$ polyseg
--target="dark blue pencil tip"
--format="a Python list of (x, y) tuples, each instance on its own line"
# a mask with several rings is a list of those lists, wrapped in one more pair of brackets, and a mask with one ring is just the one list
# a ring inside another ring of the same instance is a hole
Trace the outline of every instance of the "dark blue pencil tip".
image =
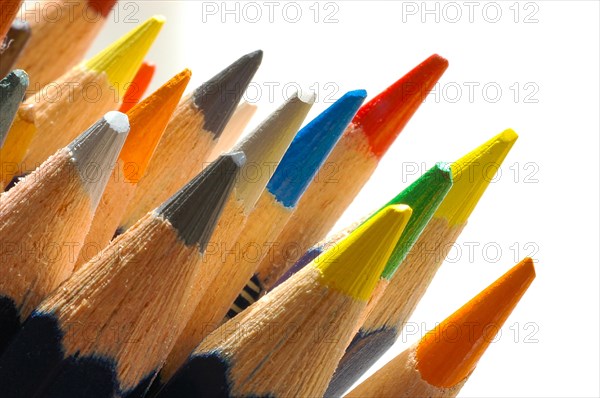
[(276, 200), (289, 208), (294, 207), (323, 163), (362, 104), (367, 94), (365, 90), (355, 90), (347, 93), (314, 119), (302, 129), (298, 133), (292, 142), (267, 186), (268, 191), (275, 196)]

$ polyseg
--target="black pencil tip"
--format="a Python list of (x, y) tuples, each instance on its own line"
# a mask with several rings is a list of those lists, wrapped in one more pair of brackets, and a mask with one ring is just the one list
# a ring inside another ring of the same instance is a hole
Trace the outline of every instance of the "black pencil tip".
[(204, 129), (211, 132), (214, 135), (215, 139), (219, 138), (224, 129), (235, 110), (242, 96), (261, 63), (263, 52), (259, 50), (243, 56), (218, 74), (196, 89), (193, 95), (193, 100), (196, 107), (204, 114)]
[(199, 245), (201, 253), (206, 249), (224, 206), (234, 185), (239, 171), (245, 161), (245, 155), (241, 152), (231, 153), (220, 157), (207, 168), (156, 209), (155, 213), (159, 215), (170, 222), (186, 245)]

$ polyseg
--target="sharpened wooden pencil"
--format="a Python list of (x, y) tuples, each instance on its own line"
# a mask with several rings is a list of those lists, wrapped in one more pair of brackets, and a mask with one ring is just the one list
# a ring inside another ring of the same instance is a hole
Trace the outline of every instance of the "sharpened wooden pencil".
[(395, 274), (402, 266), (404, 260), (452, 186), (451, 168), (445, 164), (438, 163), (412, 184), (391, 200), (387, 205), (398, 203), (406, 204), (413, 209), (413, 214), (387, 263), (376, 290), (367, 307), (356, 330), (352, 342), (341, 359), (324, 396), (329, 397), (341, 396), (373, 364), (370, 359), (371, 355), (369, 340), (363, 340), (361, 330), (365, 320), (378, 305), (384, 306), (394, 305), (395, 303), (383, 303), (381, 299)]
[(17, 59), (18, 58), (31, 37), (31, 28), (27, 22), (19, 19), (15, 19), (6, 35), (4, 42), (0, 51), (0, 77), (4, 77), (13, 69)]
[[(236, 239), (244, 227), (258, 199), (264, 190), (274, 171), (274, 165), (279, 163), (312, 106), (314, 101), (314, 94), (301, 99), (296, 93), (233, 149), (242, 152), (246, 155), (246, 163), (241, 172), (240, 178), (235, 185), (230, 201), (226, 206), (211, 241), (211, 248), (207, 254), (207, 268), (211, 269), (213, 283), (196, 286), (193, 290), (197, 293), (196, 307), (188, 323), (177, 340), (156, 382), (161, 383), (169, 379), (203, 338), (208, 334), (206, 324), (213, 321), (212, 311), (206, 308), (209, 304), (214, 306), (222, 291), (216, 287), (218, 283), (228, 283), (227, 276), (236, 272), (238, 255), (235, 245)], [(221, 304), (224, 313), (229, 308)], [(233, 256), (233, 260), (227, 259)]]
[(345, 396), (349, 398), (380, 397), (436, 397), (447, 398), (456, 397), (474, 370), (479, 360), (535, 278), (535, 270), (531, 259), (527, 257), (423, 337), (420, 341), (399, 355)]
[(516, 134), (509, 130), (498, 135), (455, 162), (451, 166), (454, 184), (413, 246), (410, 253), (393, 276), (379, 301), (372, 309), (348, 349), (339, 373), (334, 376), (330, 389), (332, 396), (342, 394), (393, 345), (401, 333), (403, 326), (409, 319), (446, 256), (466, 224), (468, 218), (517, 138)]
[(230, 151), (233, 146), (237, 143), (243, 132), (257, 110), (257, 106), (244, 101), (237, 108), (226, 126), (206, 162), (211, 162), (223, 153)]
[(112, 178), (108, 182), (97, 209), (91, 226), (75, 266), (75, 270), (91, 259), (111, 241), (128, 204), (132, 198), (137, 184), (144, 172), (157, 144), (191, 77), (191, 72), (187, 69), (176, 75), (150, 96), (128, 112), (130, 123), (130, 132), (117, 161)]
[(156, 69), (155, 65), (147, 62), (143, 62), (137, 72), (132, 81), (128, 86), (123, 98), (121, 106), (119, 110), (121, 112), (126, 113), (142, 99), (152, 80)]
[(449, 62), (437, 55), (432, 55), (411, 71), (361, 108), (324, 164), (315, 179), (310, 184), (289, 221), (275, 241), (276, 243), (258, 267), (256, 273), (259, 289), (268, 291), (275, 282), (313, 245), (324, 238), (375, 170), (381, 158), (419, 107), (428, 93), (446, 69)]
[(106, 21), (110, 12), (117, 0), (40, 0), (36, 5), (22, 14), (31, 27), (31, 37), (28, 44), (17, 61), (17, 66), (27, 71), (32, 79), (32, 87), (35, 92), (61, 77), (81, 61)]
[(106, 397), (142, 397), (193, 309), (187, 301), (197, 280), (205, 277), (203, 255), (244, 160), (242, 152), (220, 158), (154, 211), (149, 213), (132, 228), (117, 238), (91, 262), (76, 273), (38, 307), (0, 359), (0, 387), (5, 397), (40, 396), (101, 398)]
[(22, 174), (34, 169), (56, 150), (66, 145), (75, 138), (77, 131), (81, 131), (100, 117), (106, 112), (117, 108), (124, 93), (124, 85), (131, 81), (144, 57), (164, 23), (164, 18), (156, 16), (135, 28), (92, 58), (69, 71), (57, 81), (42, 89), (44, 95), (34, 95), (28, 98), (19, 112), (11, 130), (23, 131), (34, 126), (35, 132), (24, 159)]
[(134, 197), (127, 209), (119, 230), (126, 230), (145, 214), (175, 192), (201, 170), (239, 102), (246, 88), (262, 61), (262, 51), (256, 51), (242, 57), (184, 98), (177, 108), (161, 139), (143, 178), (139, 182)]
[(69, 277), (90, 225), (96, 208), (117, 157), (129, 130), (127, 115), (117, 112), (109, 112), (70, 144), (53, 155), (34, 172), (23, 179), (9, 191), (0, 195), (0, 245), (3, 259), (0, 267), (0, 352), (34, 308), (63, 281)]
[(296, 275), (250, 307), (237, 318), (223, 325), (202, 342), (157, 397), (164, 398), (172, 397), (225, 396), (312, 397), (323, 393), (338, 361), (351, 338), (351, 332), (365, 307), (388, 258), (402, 231), (410, 212), (408, 206), (392, 206), (377, 215), (342, 243), (340, 248), (325, 253)]
[(18, 109), (24, 97), (25, 92), (29, 84), (29, 79), (26, 72), (17, 69), (11, 72), (0, 81), (0, 150), (2, 149), (8, 132)]
[[(393, 204), (405, 204), (411, 206), (413, 214), (409, 223), (385, 269), (382, 278), (389, 281), (402, 261), (408, 253), (433, 214), (439, 204), (450, 188), (452, 183), (450, 167), (442, 163), (438, 163), (420, 178), (376, 211), (339, 232), (325, 239), (309, 249), (274, 285), (273, 288), (284, 282), (323, 252), (336, 245), (359, 226), (379, 211)], [(374, 304), (372, 299), (369, 304)]]
[[(260, 291), (256, 284), (253, 274), (262, 259), (269, 250), (269, 245), (273, 243), (292, 215), (301, 197), (319, 169), (338, 141), (347, 126), (366, 97), (366, 90), (356, 90), (347, 93), (302, 129), (295, 138), (260, 198), (246, 226), (238, 238), (241, 259), (237, 261), (235, 274), (226, 278), (229, 282), (223, 289), (236, 289), (233, 297), (228, 299), (230, 308), (227, 314), (218, 311), (230, 319), (258, 299)], [(222, 318), (218, 318), (211, 322), (220, 324)], [(242, 291), (236, 298), (235, 294)], [(269, 224), (263, 221), (270, 220)]]

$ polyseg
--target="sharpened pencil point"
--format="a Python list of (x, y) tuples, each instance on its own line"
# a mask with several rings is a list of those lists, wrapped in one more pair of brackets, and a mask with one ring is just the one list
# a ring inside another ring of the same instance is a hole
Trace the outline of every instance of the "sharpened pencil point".
[(355, 124), (361, 126), (368, 139), (372, 153), (379, 158), (383, 156), (422, 103), (430, 91), (448, 67), (448, 61), (435, 53), (362, 107), (358, 112), (354, 120)]
[(2, 147), (15, 115), (23, 99), (26, 90), (29, 85), (29, 79), (27, 73), (18, 69), (11, 72), (0, 81), (0, 148)]
[(444, 218), (452, 225), (464, 224), (468, 219), (512, 147), (519, 136), (512, 130), (508, 129), (494, 137), (450, 165), (454, 182), (453, 186), (435, 214), (436, 217)]
[(269, 182), (266, 188), (276, 197), (274, 198), (288, 208), (294, 207), (333, 148), (356, 112), (363, 102), (367, 94), (365, 90), (355, 90), (347, 93), (298, 132), (282, 159)]
[(249, 178), (245, 176), (236, 187), (236, 191), (239, 198), (243, 198), (247, 215), (251, 211), (259, 197), (264, 190), (274, 171), (274, 165), (279, 163), (312, 106), (315, 99), (314, 94), (300, 98), (295, 94), (285, 103), (273, 113), (241, 142), (233, 150), (243, 151), (248, 159), (245, 167), (250, 167), (259, 173), (256, 178)]
[(114, 6), (117, 2), (117, 0), (88, 0), (88, 5), (93, 9), (106, 18)]
[(412, 208), (412, 215), (386, 265), (382, 277), (389, 280), (404, 260), (412, 247), (451, 188), (452, 184), (452, 177), (450, 167), (443, 163), (438, 163), (388, 203), (387, 205), (400, 204), (406, 204)]
[(330, 287), (360, 300), (368, 301), (396, 244), (412, 213), (411, 208), (405, 205), (393, 205), (387, 207), (376, 214), (338, 244), (316, 258), (311, 264), (315, 268), (321, 272), (323, 282)]
[(190, 69), (185, 69), (167, 82), (143, 101), (132, 108), (127, 114), (130, 120), (131, 130), (119, 157), (125, 164), (135, 165), (135, 175), (123, 176), (129, 180), (137, 182), (143, 175), (153, 153), (170, 119), (184, 92), (191, 77)]
[(210, 132), (214, 135), (215, 139), (219, 138), (224, 129), (235, 110), (243, 94), (262, 61), (263, 51), (259, 50), (243, 56), (218, 74), (196, 89), (193, 94), (193, 99), (195, 106), (204, 114), (204, 129)]
[(130, 85), (128, 85), (126, 93), (124, 95), (122, 103), (119, 109), (120, 112), (126, 113), (132, 109), (143, 97), (152, 80), (156, 69), (155, 65), (147, 62), (143, 62), (134, 77)]
[(111, 111), (74, 140), (68, 147), (71, 152), (72, 160), (78, 171), (83, 185), (88, 192), (93, 207), (97, 206), (121, 149), (129, 131), (129, 123), (127, 115), (116, 111)]
[(431, 331), (427, 333), (419, 343), (416, 349), (416, 366), (423, 380), (434, 386), (449, 388), (455, 386), (471, 374), (483, 354), (536, 276), (532, 258), (526, 258), (510, 270)]
[(15, 19), (12, 24), (5, 38), (4, 43), (0, 43), (1, 50), (0, 63), (0, 77), (7, 75), (14, 66), (26, 45), (31, 37), (31, 28), (28, 22), (20, 19)]
[(160, 16), (154, 16), (119, 39), (89, 60), (83, 63), (84, 68), (95, 71), (99, 73), (106, 72), (109, 81), (119, 92), (122, 98), (125, 85), (131, 81), (142, 63), (144, 58), (164, 24), (164, 17)]
[(205, 251), (224, 206), (235, 183), (240, 169), (246, 161), (243, 153), (238, 152), (221, 156), (214, 162), (155, 210), (155, 213), (169, 221), (177, 231), (180, 238), (187, 246), (198, 245), (201, 252)]

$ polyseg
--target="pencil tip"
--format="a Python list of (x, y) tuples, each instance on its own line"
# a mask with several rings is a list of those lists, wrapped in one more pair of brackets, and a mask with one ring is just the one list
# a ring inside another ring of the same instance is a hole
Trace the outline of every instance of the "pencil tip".
[(89, 195), (93, 209), (98, 203), (110, 176), (118, 155), (124, 143), (130, 128), (127, 115), (116, 111), (112, 111), (105, 114), (105, 116), (89, 128), (68, 145), (72, 160), (81, 178), (82, 183)]
[(368, 301), (381, 275), (385, 265), (405, 227), (412, 213), (411, 208), (405, 205), (393, 205), (385, 208), (364, 223), (338, 244), (319, 256), (311, 263), (314, 268), (318, 269), (321, 273), (323, 283), (330, 287), (362, 301)]
[(217, 140), (220, 136), (236, 108), (242, 96), (261, 63), (263, 51), (259, 50), (243, 56), (218, 74), (196, 89), (193, 94), (193, 101), (197, 108), (203, 113), (204, 119), (204, 129), (212, 133)]
[(448, 61), (435, 53), (413, 69), (408, 73), (362, 107), (358, 112), (353, 122), (361, 127), (368, 139), (371, 152), (379, 158), (383, 156), (424, 100), (430, 91), (448, 67)]
[(240, 169), (245, 161), (244, 154), (239, 152), (221, 156), (214, 162), (155, 210), (156, 214), (169, 221), (176, 230), (180, 238), (187, 246), (198, 245), (201, 252), (205, 251), (224, 206), (237, 178)]
[(88, 0), (88, 3), (89, 7), (93, 9), (101, 15), (106, 18), (114, 6), (117, 2), (117, 0)]
[[(416, 351), (417, 368), (423, 380), (434, 386), (450, 388), (458, 384), (471, 374), (483, 354), (536, 276), (532, 258), (526, 258), (519, 263), (435, 328), (426, 334), (418, 344)], [(452, 339), (449, 338), (450, 328), (452, 328)]]
[(119, 109), (120, 112), (126, 113), (134, 107), (141, 99), (149, 86), (156, 71), (156, 65), (148, 62), (144, 61), (136, 73), (130, 85), (129, 84), (124, 95), (123, 100)]
[(257, 178), (242, 178), (236, 188), (236, 192), (239, 198), (242, 198), (247, 212), (251, 210), (265, 188), (275, 169), (274, 165), (278, 164), (314, 103), (315, 95), (311, 94), (300, 97), (295, 94), (274, 112), (234, 148), (239, 151), (243, 151), (247, 158), (247, 167), (252, 167)]
[(120, 99), (124, 93), (124, 86), (132, 80), (147, 53), (161, 29), (165, 20), (163, 16), (154, 16), (114, 42), (88, 61), (84, 62), (84, 67), (99, 73), (105, 72), (110, 83), (118, 90)]
[(29, 85), (29, 79), (27, 74), (22, 70), (18, 69), (11, 72), (0, 81), (0, 147), (2, 147), (7, 134), (12, 124), (15, 115), (23, 99), (25, 92)]
[(137, 182), (143, 175), (151, 157), (190, 79), (191, 73), (190, 69), (186, 69), (176, 75), (144, 100), (130, 110), (128, 114), (130, 121), (130, 132), (119, 157), (124, 163), (135, 165), (135, 175), (123, 176), (129, 180)]
[(450, 165), (452, 172), (454, 184), (445, 199), (440, 206), (436, 213), (436, 217), (444, 217), (452, 226), (465, 223), (474, 209), (514, 144), (518, 137), (514, 131), (509, 129), (497, 135)]
[(31, 36), (31, 28), (28, 22), (20, 19), (14, 19), (4, 39), (4, 43), (0, 42), (1, 51), (0, 62), (0, 77), (8, 74), (15, 64), (30, 38)]
[(390, 280), (400, 265), (404, 260), (437, 209), (451, 188), (452, 182), (451, 169), (446, 163), (438, 163), (419, 178), (386, 205), (399, 204), (406, 204), (412, 208), (412, 215), (409, 220), (386, 265), (381, 277)]
[(268, 183), (267, 188), (281, 204), (289, 208), (294, 207), (333, 148), (356, 112), (363, 102), (366, 96), (366, 90), (357, 90), (348, 92), (298, 132)]

